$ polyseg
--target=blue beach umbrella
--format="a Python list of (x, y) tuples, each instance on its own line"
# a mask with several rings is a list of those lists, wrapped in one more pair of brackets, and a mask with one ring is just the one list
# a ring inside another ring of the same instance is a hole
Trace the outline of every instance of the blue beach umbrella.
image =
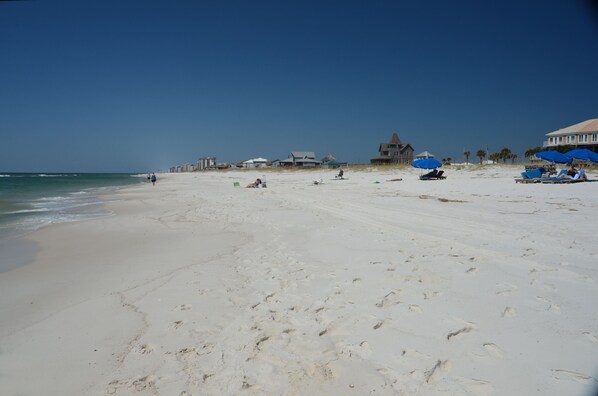
[(587, 149), (575, 149), (565, 153), (565, 156), (571, 159), (590, 161), (598, 163), (598, 154), (595, 153)]
[(571, 159), (567, 156), (559, 152), (555, 151), (545, 151), (541, 152), (538, 152), (538, 153), (534, 155), (538, 158), (548, 162), (555, 163), (563, 164), (572, 162), (571, 161)]
[(419, 169), (434, 169), (438, 168), (442, 166), (441, 162), (433, 158), (427, 158), (425, 159), (419, 159), (412, 162), (411, 165), (412, 166)]

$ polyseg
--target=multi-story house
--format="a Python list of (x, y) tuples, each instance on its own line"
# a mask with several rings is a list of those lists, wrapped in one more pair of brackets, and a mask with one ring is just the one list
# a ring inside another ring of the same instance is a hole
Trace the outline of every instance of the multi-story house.
[(379, 156), (371, 159), (371, 164), (410, 164), (413, 160), (413, 154), (414, 150), (410, 144), (402, 144), (397, 134), (393, 133), (392, 137), (388, 143), (383, 143), (379, 145)]
[(592, 119), (546, 134), (547, 139), (543, 145), (546, 148), (555, 148), (559, 146), (574, 146), (578, 148), (585, 148), (598, 153), (598, 119)]

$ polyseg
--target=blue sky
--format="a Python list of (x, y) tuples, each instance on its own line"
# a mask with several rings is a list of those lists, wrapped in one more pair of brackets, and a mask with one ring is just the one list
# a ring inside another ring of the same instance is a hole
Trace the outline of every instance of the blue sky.
[(319, 158), (331, 151), (340, 161), (365, 162), (377, 155), (378, 143), (387, 142), (394, 131), (417, 152), (427, 150), (439, 156), (463, 160), (462, 150), (488, 149), (492, 152), (508, 147), (521, 156), (526, 149), (541, 145), (547, 132), (598, 116), (598, 19), (587, 1), (212, 1), (33, 1), (0, 1), (0, 171), (136, 172), (161, 169), (213, 155), (221, 162), (235, 162), (254, 157), (285, 158), (290, 151), (315, 151)]

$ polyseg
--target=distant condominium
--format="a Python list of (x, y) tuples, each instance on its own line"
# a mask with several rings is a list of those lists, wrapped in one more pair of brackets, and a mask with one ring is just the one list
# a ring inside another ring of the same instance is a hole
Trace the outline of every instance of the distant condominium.
[(555, 148), (559, 146), (573, 146), (581, 148), (586, 148), (595, 152), (598, 152), (598, 119), (592, 119), (546, 134), (547, 138), (543, 145), (546, 148)]
[(215, 168), (217, 164), (216, 163), (216, 157), (204, 157), (197, 160), (197, 169), (200, 170)]

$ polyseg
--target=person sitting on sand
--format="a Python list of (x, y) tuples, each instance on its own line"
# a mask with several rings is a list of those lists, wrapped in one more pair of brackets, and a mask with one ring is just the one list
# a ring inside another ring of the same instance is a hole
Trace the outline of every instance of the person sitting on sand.
[(335, 177), (335, 178), (342, 179), (344, 174), (344, 170), (343, 172), (342, 167), (339, 171), (338, 175), (336, 176)]
[(257, 178), (256, 181), (247, 185), (246, 188), (260, 188), (262, 184), (262, 183), (261, 179)]

